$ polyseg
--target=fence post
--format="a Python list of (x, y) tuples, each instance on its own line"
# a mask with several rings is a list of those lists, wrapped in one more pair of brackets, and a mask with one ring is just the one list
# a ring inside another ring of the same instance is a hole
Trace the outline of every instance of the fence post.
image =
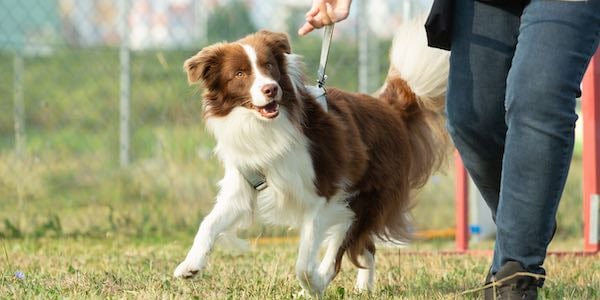
[(204, 46), (207, 42), (208, 38), (207, 39), (208, 18), (207, 7), (203, 0), (195, 0), (192, 5), (194, 12), (194, 25), (193, 32), (195, 41), (199, 42), (199, 46), (200, 45)]
[(456, 180), (455, 189), (455, 207), (456, 229), (455, 240), (457, 252), (466, 252), (468, 249), (468, 240), (469, 236), (468, 231), (468, 209), (469, 187), (469, 183), (468, 174), (457, 151), (454, 152), (455, 159), (455, 176)]
[(599, 236), (599, 210), (600, 178), (600, 102), (600, 70), (600, 50), (598, 50), (592, 59), (583, 80), (582, 108), (584, 125), (583, 132), (583, 188), (584, 252), (596, 252), (600, 251)]
[(125, 167), (129, 164), (130, 144), (130, 90), (131, 86), (130, 69), (129, 31), (128, 21), (130, 5), (129, 0), (119, 0), (119, 19), (120, 47), (119, 55), (120, 63), (120, 127), (119, 150), (120, 166)]
[(24, 66), (23, 55), (20, 50), (15, 51), (13, 69), (14, 67), (14, 117), (15, 139), (15, 150), (17, 158), (21, 159), (24, 157), (25, 149), (25, 112), (24, 95), (23, 80)]

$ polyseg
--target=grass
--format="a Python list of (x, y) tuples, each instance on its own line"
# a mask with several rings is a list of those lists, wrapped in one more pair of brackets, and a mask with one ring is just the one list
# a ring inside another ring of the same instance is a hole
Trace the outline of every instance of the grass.
[[(294, 243), (256, 245), (250, 253), (232, 254), (218, 248), (212, 255), (209, 266), (202, 274), (191, 280), (176, 280), (171, 277), (173, 269), (184, 256), (192, 236), (156, 240), (107, 237), (96, 239), (80, 238), (7, 240), (2, 241), (2, 255), (0, 273), (0, 294), (13, 299), (50, 298), (124, 298), (146, 299), (169, 298), (214, 299), (291, 299), (300, 289), (294, 275), (294, 264), (296, 249)], [(489, 256), (445, 256), (437, 255), (425, 256), (399, 255), (396, 249), (379, 249), (377, 257), (376, 287), (371, 294), (354, 294), (353, 289), (355, 270), (349, 263), (345, 262), (339, 275), (327, 289), (325, 299), (477, 299), (482, 297), (478, 292), (462, 295), (464, 291), (480, 287), (489, 262)], [(550, 256), (546, 264), (549, 276), (540, 299), (597, 299), (600, 295), (600, 261), (597, 257), (560, 257)], [(17, 279), (14, 274), (19, 271), (24, 273), (24, 279)], [(429, 244), (418, 244), (413, 247), (430, 248)]]

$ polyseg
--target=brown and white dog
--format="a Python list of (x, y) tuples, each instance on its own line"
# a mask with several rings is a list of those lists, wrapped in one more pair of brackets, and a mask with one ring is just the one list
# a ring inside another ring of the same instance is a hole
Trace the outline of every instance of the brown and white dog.
[[(401, 27), (394, 41), (389, 74), (377, 97), (347, 92), (332, 88), (327, 91), (328, 111), (324, 110), (305, 85), (302, 58), (292, 53), (286, 34), (261, 31), (231, 43), (219, 43), (205, 48), (184, 63), (190, 84), (201, 83), (205, 90), (203, 98), (206, 127), (213, 133), (217, 143), (215, 151), (225, 168), (215, 206), (202, 222), (187, 257), (175, 270), (174, 277), (192, 277), (205, 267), (208, 255), (216, 239), (220, 234), (232, 231), (246, 220), (258, 217), (266, 222), (296, 227), (301, 235), (295, 273), (305, 293), (318, 297), (322, 296), (326, 287), (337, 274), (344, 254), (359, 268), (356, 285), (357, 290), (369, 289), (373, 286), (375, 239), (407, 242), (411, 230), (409, 214), (412, 192), (423, 185), (440, 164), (446, 152), (441, 113), (448, 71), (448, 56), (446, 52), (427, 47), (422, 22)], [(259, 172), (265, 176), (268, 187), (261, 191), (254, 190), (241, 170)], [(319, 262), (319, 251), (322, 246), (327, 249)]]

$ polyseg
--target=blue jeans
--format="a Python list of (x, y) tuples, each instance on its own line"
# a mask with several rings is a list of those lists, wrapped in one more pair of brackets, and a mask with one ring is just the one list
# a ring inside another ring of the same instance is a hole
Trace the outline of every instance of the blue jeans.
[(497, 232), (492, 269), (495, 274), (506, 261), (518, 261), (529, 272), (544, 273), (543, 265), (548, 245), (552, 237), (558, 204), (564, 187), (573, 151), (574, 139), (576, 97), (580, 92), (580, 83), (590, 59), (597, 47), (600, 34), (600, 0), (591, 0), (586, 2), (534, 0), (523, 9), (500, 8), (472, 0), (456, 0), (447, 103), (448, 129), (467, 169), (491, 210), (497, 226)]

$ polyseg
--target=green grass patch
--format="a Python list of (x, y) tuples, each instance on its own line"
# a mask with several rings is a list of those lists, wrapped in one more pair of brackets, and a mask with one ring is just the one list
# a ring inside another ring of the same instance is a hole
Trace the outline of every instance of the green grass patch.
[[(96, 239), (83, 238), (18, 240), (4, 240), (1, 247), (0, 294), (10, 298), (26, 299), (33, 298), (133, 298), (138, 299), (175, 298), (198, 299), (291, 299), (300, 289), (294, 274), (296, 244), (285, 244), (256, 246), (248, 253), (232, 254), (218, 248), (211, 256), (209, 265), (203, 273), (191, 280), (180, 280), (172, 278), (171, 274), (175, 267), (184, 256), (191, 241), (191, 236), (183, 238), (179, 235), (163, 239), (127, 239), (108, 237)], [(481, 287), (491, 257), (483, 256), (446, 256), (436, 255), (418, 256), (400, 255), (396, 249), (383, 248), (378, 251), (377, 258), (376, 285), (371, 293), (357, 294), (352, 291), (357, 270), (345, 260), (341, 272), (326, 291), (325, 299), (480, 299), (483, 295), (479, 292), (461, 295), (464, 291)], [(596, 257), (549, 257), (546, 263), (548, 278), (539, 299), (597, 299), (600, 295), (600, 260)], [(24, 276), (20, 279), (15, 276), (16, 271)]]

